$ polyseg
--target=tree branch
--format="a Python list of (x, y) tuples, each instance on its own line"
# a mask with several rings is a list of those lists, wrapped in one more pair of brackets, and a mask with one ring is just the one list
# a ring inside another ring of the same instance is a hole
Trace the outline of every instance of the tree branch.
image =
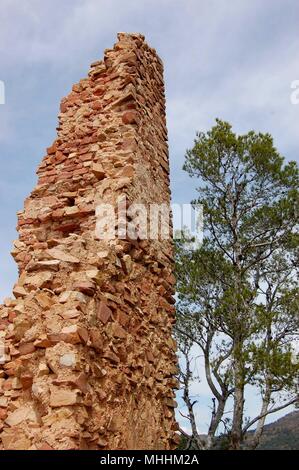
[(298, 397), (296, 397), (283, 405), (273, 408), (262, 414), (261, 414), (252, 420), (245, 426), (243, 430), (243, 434), (245, 434), (253, 424), (254, 424), (259, 420), (265, 416), (269, 416), (268, 415), (279, 411), (289, 406), (298, 402)]

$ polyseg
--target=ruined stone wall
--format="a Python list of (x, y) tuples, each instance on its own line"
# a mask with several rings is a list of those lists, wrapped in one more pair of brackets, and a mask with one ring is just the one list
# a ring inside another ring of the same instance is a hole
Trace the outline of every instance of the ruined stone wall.
[(172, 243), (170, 239), (150, 240), (131, 237), (101, 240), (96, 231), (96, 207), (104, 203), (128, 208), (133, 203), (169, 203), (168, 152), (162, 63), (141, 35), (120, 33), (113, 49), (105, 51), (104, 60), (92, 64), (87, 78), (74, 85), (71, 93), (62, 101), (57, 138), (47, 152), (38, 170), (38, 184), (26, 201), (24, 210), (18, 214), (19, 239), (14, 242), (13, 255), (19, 267), (19, 279), (13, 290), (15, 299), (7, 299), (0, 309), (0, 339), (5, 345), (5, 361), (0, 367), (0, 449), (170, 449), (175, 447), (177, 439), (174, 417), (174, 395), (176, 366), (175, 343), (171, 336), (174, 313), (173, 297), (174, 289)]

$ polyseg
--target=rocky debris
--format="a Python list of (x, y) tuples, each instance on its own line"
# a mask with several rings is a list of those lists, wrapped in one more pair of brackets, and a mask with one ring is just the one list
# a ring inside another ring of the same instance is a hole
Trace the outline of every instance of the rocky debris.
[(74, 405), (78, 403), (78, 391), (76, 390), (64, 390), (59, 387), (53, 387), (51, 391), (50, 400), (50, 406), (54, 408), (56, 407), (69, 406)]
[(97, 318), (104, 324), (106, 324), (110, 318), (112, 314), (112, 311), (105, 303), (101, 301), (99, 304), (97, 312)]
[(26, 355), (34, 352), (35, 350), (35, 345), (32, 343), (22, 343), (24, 344), (20, 344), (18, 349), (19, 351), (19, 353), (22, 357), (22, 355)]
[(97, 163), (93, 163), (92, 167), (92, 171), (98, 180), (100, 180), (104, 179), (105, 175), (104, 169), (103, 168), (101, 164)]
[(21, 298), (26, 297), (27, 293), (25, 289), (24, 288), (24, 287), (17, 285), (16, 285), (13, 290), (13, 293), (16, 298), (20, 298), (21, 296)]
[(79, 291), (80, 292), (89, 296), (93, 296), (95, 292), (96, 286), (94, 282), (86, 281), (81, 281), (83, 282), (78, 282), (74, 285), (74, 289)]
[(9, 414), (5, 421), (6, 424), (11, 427), (18, 425), (23, 422), (26, 421), (37, 422), (37, 418), (36, 414), (33, 409), (27, 406), (25, 406), (17, 409), (13, 412)]
[(53, 249), (48, 250), (47, 254), (52, 258), (54, 258), (54, 259), (57, 264), (57, 261), (63, 261), (69, 263), (73, 263), (75, 264), (80, 263), (80, 259), (77, 258), (63, 251), (56, 248), (51, 248)]
[[(98, 207), (102, 204), (110, 204), (116, 213), (120, 206), (128, 209), (134, 201), (143, 204), (169, 204), (169, 172), (163, 77), (163, 66), (155, 51), (147, 45), (142, 35), (120, 33), (114, 48), (105, 51), (104, 60), (92, 64), (87, 78), (74, 85), (69, 95), (62, 100), (57, 139), (48, 149), (38, 169), (38, 183), (24, 203), (24, 210), (18, 213), (19, 239), (14, 242), (12, 254), (19, 267), (19, 279), (13, 289), (14, 299), (6, 299), (0, 307), (0, 341), (5, 343), (4, 360), (0, 365), (0, 449), (14, 450), (123, 449), (174, 449), (176, 444), (173, 389), (177, 388), (176, 347), (171, 335), (174, 318), (174, 287), (172, 241), (163, 239), (151, 240), (132, 239), (128, 233), (113, 239), (102, 239), (96, 230), (100, 224)], [(128, 220), (124, 219), (117, 228), (126, 228)]]

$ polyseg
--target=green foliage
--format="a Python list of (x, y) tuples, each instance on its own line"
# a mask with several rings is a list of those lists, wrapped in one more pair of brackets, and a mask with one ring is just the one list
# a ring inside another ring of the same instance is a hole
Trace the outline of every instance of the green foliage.
[[(257, 134), (252, 131), (245, 135), (238, 136), (232, 132), (231, 126), (225, 122), (217, 120), (217, 124), (207, 134), (199, 133), (192, 149), (188, 151), (184, 168), (190, 175), (200, 178), (202, 184), (198, 189), (199, 197), (195, 202), (203, 204), (205, 224), (209, 240), (213, 247), (219, 247), (234, 263), (241, 262), (243, 270), (250, 268), (252, 263), (267, 255), (274, 245), (290, 242), (289, 238), (294, 235), (292, 231), (298, 221), (298, 188), (299, 176), (298, 167), (294, 161), (284, 165), (284, 159), (279, 154), (274, 146), (272, 137), (268, 134)], [(235, 254), (233, 250), (237, 241), (239, 245), (239, 252)], [(234, 258), (238, 254), (238, 259)]]

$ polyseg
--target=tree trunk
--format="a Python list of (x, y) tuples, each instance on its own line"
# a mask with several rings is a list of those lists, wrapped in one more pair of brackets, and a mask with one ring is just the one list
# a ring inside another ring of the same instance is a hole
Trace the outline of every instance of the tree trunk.
[(262, 406), (261, 413), (260, 413), (262, 417), (259, 420), (252, 440), (248, 448), (251, 450), (255, 450), (259, 444), (263, 433), (266, 417), (266, 415), (268, 408), (270, 400), (270, 395), (269, 398), (267, 397), (263, 400), (263, 404)]
[(234, 397), (233, 418), (231, 434), (230, 441), (230, 450), (239, 450), (243, 439), (242, 425), (243, 425), (244, 399), (244, 386), (243, 367), (241, 355), (241, 347), (237, 346), (235, 349), (235, 355), (234, 370), (235, 378), (234, 382), (235, 388)]
[(186, 363), (186, 370), (185, 374), (182, 374), (184, 383), (184, 388), (183, 399), (187, 407), (192, 433), (192, 441), (194, 441), (199, 450), (204, 450), (205, 446), (200, 437), (198, 432), (193, 407), (195, 403), (192, 403), (190, 397), (190, 391), (189, 389), (192, 376), (189, 355), (188, 356), (189, 350), (182, 351), (184, 352)]
[(224, 411), (226, 402), (226, 398), (222, 398), (224, 399), (218, 400), (218, 404), (216, 412), (214, 413), (213, 414), (208, 432), (206, 447), (207, 450), (211, 449), (213, 446), (216, 432), (223, 416)]

